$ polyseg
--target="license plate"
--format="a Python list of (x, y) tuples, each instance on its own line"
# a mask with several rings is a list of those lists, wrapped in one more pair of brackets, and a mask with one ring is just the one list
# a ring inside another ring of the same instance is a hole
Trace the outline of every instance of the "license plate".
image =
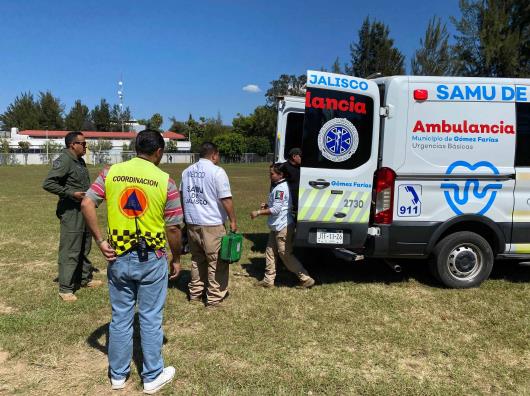
[(332, 231), (320, 229), (317, 229), (316, 240), (317, 244), (343, 244), (343, 231), (341, 230)]

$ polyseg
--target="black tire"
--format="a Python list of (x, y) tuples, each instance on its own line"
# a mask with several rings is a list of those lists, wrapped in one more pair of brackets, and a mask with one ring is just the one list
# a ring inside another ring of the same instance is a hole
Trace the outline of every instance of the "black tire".
[(475, 233), (466, 231), (462, 231), (447, 236), (437, 243), (434, 250), (430, 265), (431, 271), (439, 281), (449, 288), (469, 288), (479, 286), (482, 282), (488, 278), (492, 270), (494, 258), (492, 249), (489, 243), (481, 236)]

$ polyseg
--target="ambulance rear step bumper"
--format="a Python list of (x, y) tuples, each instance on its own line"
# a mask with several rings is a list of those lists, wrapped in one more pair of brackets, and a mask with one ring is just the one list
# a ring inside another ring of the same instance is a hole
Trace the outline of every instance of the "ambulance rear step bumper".
[(364, 259), (364, 255), (358, 254), (349, 250), (342, 248), (336, 248), (332, 250), (335, 257), (344, 261), (351, 262), (359, 261)]

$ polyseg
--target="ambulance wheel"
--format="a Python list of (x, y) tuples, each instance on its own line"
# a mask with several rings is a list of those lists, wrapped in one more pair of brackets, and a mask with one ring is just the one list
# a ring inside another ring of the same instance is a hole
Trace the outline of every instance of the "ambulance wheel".
[(469, 288), (478, 286), (489, 277), (493, 266), (493, 252), (488, 242), (482, 237), (474, 232), (462, 231), (447, 236), (439, 242), (435, 247), (431, 263), (431, 270), (438, 279), (446, 286), (452, 288)]

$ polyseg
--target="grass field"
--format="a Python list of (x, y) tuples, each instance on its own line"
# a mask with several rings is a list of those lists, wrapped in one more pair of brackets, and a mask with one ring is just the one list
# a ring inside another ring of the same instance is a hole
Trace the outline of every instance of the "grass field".
[[(278, 287), (269, 291), (253, 286), (263, 271), (267, 229), (264, 217), (252, 222), (247, 214), (265, 199), (269, 186), (266, 165), (225, 166), (230, 177), (241, 231), (245, 234), (243, 259), (231, 267), (230, 299), (226, 309), (212, 312), (186, 302), (186, 286), (189, 279), (189, 256), (183, 257), (183, 273), (177, 282), (170, 285), (165, 313), (165, 362), (177, 368), (176, 380), (162, 394), (211, 394), (215, 395), (254, 394), (306, 395), (363, 394), (451, 395), (472, 394), (530, 394), (530, 267), (513, 263), (497, 263), (491, 279), (475, 290), (446, 290), (432, 281), (422, 262), (405, 263), (403, 274), (395, 274), (381, 261), (367, 261), (350, 264), (310, 251), (304, 252), (304, 262), (318, 283), (312, 290), (295, 289), (295, 277), (283, 271), (277, 276)], [(0, 394), (110, 394), (107, 376), (106, 339), (110, 313), (107, 287), (79, 291), (77, 303), (67, 305), (59, 300), (55, 282), (59, 224), (54, 214), (56, 198), (40, 189), (48, 168), (40, 166), (0, 167)], [(126, 394), (140, 394), (142, 387), (138, 374), (139, 354), (135, 353), (132, 376)], [(94, 245), (91, 259), (100, 272), (94, 277), (105, 280), (106, 264)], [(183, 166), (163, 166), (177, 181)], [(99, 170), (91, 169), (92, 179)], [(105, 211), (102, 207), (98, 212), (104, 218)]]

